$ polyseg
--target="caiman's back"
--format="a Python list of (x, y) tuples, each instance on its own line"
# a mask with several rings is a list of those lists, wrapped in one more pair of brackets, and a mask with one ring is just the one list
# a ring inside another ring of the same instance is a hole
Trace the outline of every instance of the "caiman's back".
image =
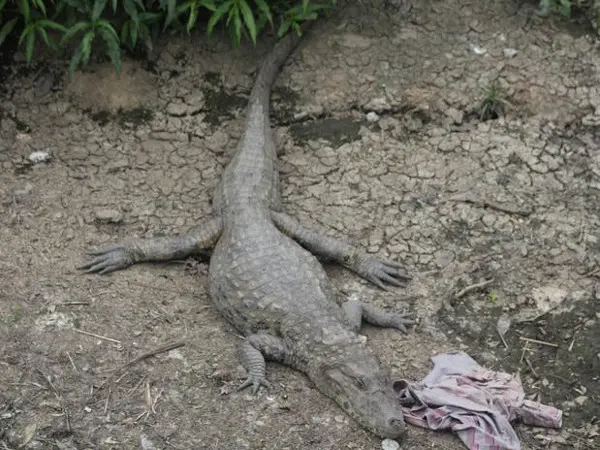
[[(305, 327), (319, 327), (318, 319), (339, 321), (343, 320), (339, 307), (330, 301), (329, 280), (316, 258), (278, 230), (272, 221), (271, 211), (279, 205), (279, 186), (276, 165), (276, 152), (270, 127), (269, 114), (270, 88), (280, 67), (299, 39), (292, 33), (278, 43), (261, 68), (249, 102), (245, 129), (234, 156), (226, 168), (214, 202), (223, 219), (223, 233), (212, 255), (210, 267), (210, 286), (212, 298), (220, 312), (239, 330), (246, 335), (262, 330), (269, 330), (294, 341), (296, 326), (287, 326), (296, 321), (306, 322)], [(308, 299), (299, 303), (297, 298)], [(341, 326), (339, 332), (346, 334)], [(328, 328), (332, 324), (322, 324)]]

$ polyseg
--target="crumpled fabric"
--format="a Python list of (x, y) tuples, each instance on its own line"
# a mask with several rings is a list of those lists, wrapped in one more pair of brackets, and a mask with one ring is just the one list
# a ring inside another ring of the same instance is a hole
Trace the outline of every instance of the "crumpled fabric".
[(403, 380), (395, 383), (395, 388), (403, 408), (406, 422), (416, 426), (433, 430), (453, 430), (470, 450), (520, 450), (520, 442), (510, 422), (517, 420), (529, 425), (559, 429), (562, 424), (562, 411), (554, 407), (525, 399), (525, 395), (519, 376), (489, 370), (481, 366), (464, 352), (449, 352), (432, 357), (433, 369), (420, 383), (409, 383)]

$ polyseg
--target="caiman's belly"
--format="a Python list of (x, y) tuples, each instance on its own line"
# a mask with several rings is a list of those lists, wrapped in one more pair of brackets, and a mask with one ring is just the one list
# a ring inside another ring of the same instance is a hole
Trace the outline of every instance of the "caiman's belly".
[(292, 323), (296, 329), (301, 328), (304, 321), (311, 321), (313, 326), (319, 317), (328, 317), (337, 316), (340, 310), (335, 301), (332, 288), (324, 270), (316, 258), (289, 238), (281, 233), (270, 222), (261, 227), (249, 227), (238, 230), (227, 230), (221, 238), (212, 255), (209, 272), (210, 297), (222, 315), (245, 336), (265, 329), (275, 335), (289, 335), (286, 331)]

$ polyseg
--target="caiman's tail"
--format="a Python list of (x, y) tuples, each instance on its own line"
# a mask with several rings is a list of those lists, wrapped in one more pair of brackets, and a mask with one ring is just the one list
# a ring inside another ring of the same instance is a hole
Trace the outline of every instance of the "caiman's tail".
[(296, 47), (301, 39), (295, 31), (289, 31), (288, 34), (278, 41), (272, 51), (268, 54), (261, 67), (253, 88), (251, 93), (250, 104), (254, 101), (258, 100), (263, 107), (268, 112), (270, 91), (273, 84), (281, 68), (289, 55)]

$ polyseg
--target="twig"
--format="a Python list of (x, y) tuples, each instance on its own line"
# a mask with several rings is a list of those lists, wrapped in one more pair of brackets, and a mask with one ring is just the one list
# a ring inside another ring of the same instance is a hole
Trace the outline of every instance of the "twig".
[(527, 342), (536, 343), (542, 345), (558, 348), (558, 345), (556, 344), (545, 341), (538, 340), (524, 337), (519, 337), (519, 339)]
[(502, 342), (506, 349), (510, 348), (509, 347), (507, 343), (502, 334), (502, 332), (501, 334), (499, 330), (498, 332), (499, 336)]
[(121, 344), (121, 341), (111, 338), (96, 334), (82, 330), (75, 328), (73, 328), (74, 331), (82, 334), (94, 337), (111, 342), (119, 344)]
[(42, 376), (48, 385), (49, 385), (55, 396), (59, 402), (61, 401), (61, 397), (58, 391), (52, 382), (50, 378), (51, 377), (46, 376), (40, 369), (36, 369)]
[(74, 370), (77, 372), (78, 370), (75, 364), (68, 351), (65, 352)]
[(539, 376), (538, 374), (533, 367), (529, 359), (530, 358), (525, 357), (524, 359), (526, 363), (533, 375), (537, 378), (539, 378)]
[(185, 345), (185, 341), (178, 341), (176, 342), (168, 343), (158, 347), (141, 355), (126, 363), (116, 370), (119, 371), (132, 366), (146, 359), (161, 353), (170, 351), (177, 348), (181, 347)]
[(455, 298), (458, 299), (473, 291), (483, 288), (494, 282), (494, 278), (487, 280), (485, 280), (482, 282), (467, 286), (455, 295)]
[(481, 199), (476, 198), (473, 194), (469, 193), (462, 194), (458, 194), (448, 199), (447, 201), (452, 201), (459, 202), (470, 203), (483, 208), (488, 208), (492, 209), (509, 214), (519, 215), (525, 217), (531, 215), (532, 211), (530, 210), (520, 209), (513, 207), (504, 205), (491, 200)]
[(568, 349), (569, 352), (571, 352), (574, 345), (575, 339), (575, 335), (572, 340)]

